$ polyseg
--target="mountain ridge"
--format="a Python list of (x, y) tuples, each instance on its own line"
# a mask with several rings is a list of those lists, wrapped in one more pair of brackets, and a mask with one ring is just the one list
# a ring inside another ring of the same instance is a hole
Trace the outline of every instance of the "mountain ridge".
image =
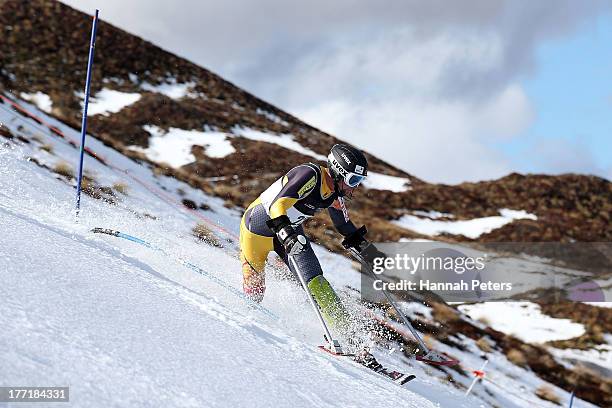
[[(243, 208), (271, 183), (290, 168), (300, 163), (317, 159), (270, 141), (254, 140), (235, 133), (235, 129), (250, 129), (274, 136), (290, 135), (293, 141), (323, 158), (339, 139), (301, 121), (294, 116), (242, 89), (212, 72), (106, 22), (102, 18), (98, 31), (92, 86), (92, 98), (104, 90), (140, 95), (137, 101), (114, 112), (89, 117), (89, 133), (132, 158), (156, 166), (159, 170), (225, 199), (228, 206), (236, 205)], [(475, 238), (482, 241), (612, 241), (610, 218), (612, 211), (612, 183), (602, 178), (571, 174), (555, 176), (511, 174), (496, 180), (450, 185), (428, 183), (366, 152), (373, 172), (406, 179), (409, 185), (401, 192), (372, 188), (358, 193), (351, 204), (351, 213), (356, 220), (369, 225), (372, 239), (378, 241), (395, 241), (401, 238), (421, 238), (429, 236), (403, 226), (396, 221), (403, 216), (425, 211), (451, 214), (454, 220), (467, 220), (498, 215), (501, 208), (527, 211), (537, 216), (537, 220), (519, 219)], [(75, 128), (80, 127), (82, 93), (90, 31), (90, 18), (62, 3), (49, 0), (18, 1), (4, 0), (0, 5), (0, 23), (5, 31), (0, 38), (0, 85), (16, 94), (38, 92), (48, 95), (52, 103), (52, 114)], [(146, 126), (154, 126), (164, 132), (174, 129), (199, 131), (209, 129), (231, 135), (229, 142), (235, 153), (220, 158), (210, 157), (205, 146), (193, 145), (190, 150), (196, 161), (178, 168), (153, 160), (141, 151), (149, 147), (153, 136)], [(332, 249), (339, 249), (338, 242), (329, 239), (331, 229), (327, 220), (318, 216), (312, 224), (314, 239)], [(159, 87), (173, 84), (185, 85), (190, 93), (175, 99), (159, 91)], [(473, 240), (463, 235), (442, 233), (437, 238), (455, 241)], [(211, 182), (221, 176), (226, 179)]]

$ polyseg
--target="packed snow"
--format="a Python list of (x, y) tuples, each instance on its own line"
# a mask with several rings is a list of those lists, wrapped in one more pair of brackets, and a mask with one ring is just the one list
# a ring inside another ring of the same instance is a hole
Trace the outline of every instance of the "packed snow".
[(20, 96), (27, 101), (31, 102), (44, 112), (50, 113), (52, 109), (52, 101), (50, 97), (46, 94), (42, 92), (38, 92), (34, 93), (21, 93)]
[(286, 127), (290, 125), (289, 124), (288, 122), (282, 119), (277, 115), (273, 113), (266, 110), (260, 109), (262, 108), (257, 108), (256, 111), (257, 114), (264, 116), (271, 121)]
[(167, 132), (156, 126), (148, 125), (143, 128), (152, 135), (149, 139), (149, 147), (145, 149), (135, 146), (129, 147), (133, 150), (142, 151), (150, 160), (160, 163), (166, 163), (173, 167), (177, 168), (193, 162), (197, 159), (191, 152), (192, 146), (197, 145), (205, 147), (205, 152), (209, 157), (220, 158), (227, 156), (235, 151), (234, 147), (231, 144), (226, 133), (205, 131), (187, 130), (176, 128), (170, 128)]
[(233, 129), (233, 134), (253, 140), (276, 144), (290, 150), (296, 151), (301, 154), (313, 157), (319, 160), (326, 160), (326, 157), (304, 147), (293, 139), (293, 135), (289, 134), (285, 134), (277, 135), (263, 132), (249, 128), (237, 127)]
[(362, 185), (369, 189), (387, 190), (394, 192), (402, 192), (410, 190), (410, 180), (407, 178), (392, 176), (374, 172), (369, 171), (366, 178), (363, 182)]
[(497, 330), (516, 337), (526, 342), (535, 343), (542, 343), (557, 340), (564, 340), (580, 336), (586, 332), (583, 325), (567, 319), (554, 318), (543, 314), (539, 305), (529, 302), (487, 302), (471, 305), (460, 305), (458, 309), (476, 319), (484, 319), (488, 325)]
[(522, 210), (499, 209), (500, 216), (493, 216), (466, 220), (448, 221), (423, 218), (408, 214), (403, 216), (398, 220), (393, 222), (402, 227), (426, 235), (435, 236), (443, 233), (447, 233), (455, 235), (463, 235), (469, 238), (477, 238), (481, 235), (492, 231), (518, 219), (528, 219), (535, 220), (538, 218), (534, 215)]
[(160, 163), (167, 163), (174, 167), (179, 167), (194, 162), (195, 158), (191, 152), (191, 147), (197, 145), (206, 147), (206, 156), (217, 158), (222, 158), (236, 151), (230, 141), (232, 137), (241, 136), (253, 140), (277, 144), (283, 147), (324, 161), (325, 157), (305, 148), (295, 141), (291, 134), (276, 135), (254, 130), (249, 128), (234, 128), (232, 133), (219, 132), (208, 129), (201, 131), (171, 128), (166, 132), (157, 126), (147, 125), (143, 128), (152, 135), (149, 139), (149, 147), (145, 149), (133, 145), (129, 148), (145, 153), (150, 160)]
[(433, 219), (446, 218), (454, 218), (454, 215), (453, 215), (449, 213), (444, 213), (432, 210), (428, 211), (425, 211), (417, 210), (416, 211), (412, 211), (413, 214), (421, 217), (425, 217)]
[[(90, 95), (88, 106), (88, 116), (91, 116), (99, 114), (106, 115), (110, 113), (116, 113), (128, 106), (138, 101), (141, 97), (141, 93), (127, 93), (105, 88), (104, 88), (94, 95)], [(84, 100), (84, 96), (82, 93), (81, 96)]]
[[(242, 213), (224, 206), (224, 201), (168, 177), (156, 176), (152, 170), (125, 157), (91, 137), (86, 142), (108, 165), (85, 155), (85, 170), (102, 185), (127, 184), (127, 194), (118, 194), (114, 205), (84, 195), (78, 224), (74, 218), (74, 180), (70, 183), (38, 164), (51, 167), (60, 162), (75, 163), (79, 151), (68, 143), (79, 139), (78, 132), (24, 102), (19, 103), (65, 133), (67, 139), (60, 139), (30, 119), (13, 113), (0, 102), (0, 123), (25, 138), (36, 135), (29, 144), (3, 138), (0, 147), (0, 222), (10, 234), (0, 234), (0, 327), (0, 381), (4, 384), (69, 386), (72, 406), (131, 406), (224, 407), (228, 406), (357, 407), (381, 406), (431, 408), (494, 407), (517, 408), (525, 406), (556, 407), (534, 396), (535, 389), (545, 383), (533, 373), (511, 364), (498, 351), (489, 355), (492, 382), (479, 383), (467, 398), (463, 395), (472, 378), (450, 370), (434, 370), (405, 356), (396, 349), (373, 348), (378, 360), (391, 368), (414, 373), (418, 378), (402, 388), (350, 362), (320, 352), (315, 346), (322, 341), (321, 330), (302, 290), (279, 274), (274, 262), (267, 268), (268, 290), (262, 306), (278, 317), (274, 318), (252, 307), (226, 287), (242, 286), (235, 238)], [(356, 294), (361, 280), (346, 258), (314, 246), (328, 278), (348, 303)], [(459, 358), (467, 371), (482, 364), (481, 354), (472, 340), (461, 337), (465, 352), (430, 339), (437, 349)], [(198, 242), (191, 233), (194, 224), (203, 220), (223, 244), (222, 249)], [(123, 239), (89, 232), (92, 227), (113, 228), (147, 240), (162, 252)], [(208, 206), (210, 210), (189, 211), (179, 204), (183, 197)], [(408, 304), (404, 309), (431, 318), (427, 307)], [(206, 271), (212, 280), (177, 261), (186, 260)], [(564, 402), (570, 398), (568, 392), (552, 387)], [(594, 405), (577, 400), (574, 408), (590, 408)]]
[(167, 96), (173, 99), (180, 99), (184, 97), (192, 95), (190, 91), (194, 87), (195, 83), (191, 82), (185, 83), (178, 83), (173, 77), (169, 82), (165, 82), (156, 86), (146, 82), (140, 85), (142, 89), (147, 91), (159, 93)]
[(604, 377), (612, 377), (612, 334), (605, 334), (604, 337), (606, 344), (597, 345), (596, 347), (587, 350), (569, 349), (563, 349), (549, 348), (552, 354), (561, 360), (573, 364), (579, 362), (588, 367), (602, 373)]
[(605, 308), (612, 308), (612, 302), (582, 302), (584, 303), (593, 306)]

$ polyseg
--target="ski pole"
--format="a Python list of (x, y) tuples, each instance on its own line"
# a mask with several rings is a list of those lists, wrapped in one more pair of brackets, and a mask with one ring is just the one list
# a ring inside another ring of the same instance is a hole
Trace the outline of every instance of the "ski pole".
[[(425, 353), (425, 356), (421, 357), (417, 355), (417, 360), (436, 365), (444, 365), (446, 366), (455, 365), (459, 363), (458, 361), (449, 359), (434, 351), (429, 349), (419, 335), (405, 315), (401, 312), (385, 289), (381, 289), (385, 297), (396, 313), (402, 320), (403, 322), (408, 328), (419, 345)], [(373, 279), (377, 279), (373, 272), (364, 258), (356, 249), (351, 247), (349, 250), (352, 255), (363, 264), (367, 265), (366, 269), (368, 273)]]
[[(404, 323), (409, 329), (414, 337), (417, 341), (422, 349), (427, 353), (431, 352), (430, 351), (407, 318), (404, 315), (395, 304), (395, 303), (385, 289), (381, 289), (385, 297), (396, 313), (400, 317)], [(363, 264), (368, 265), (362, 255), (354, 248), (350, 248), (350, 252)], [(368, 273), (372, 278), (377, 279), (373, 273), (369, 267), (365, 269), (369, 272)]]
[(288, 256), (289, 259), (293, 266), (303, 288), (306, 291), (309, 301), (316, 313), (319, 321), (324, 330), (331, 347), (335, 353), (341, 354), (342, 352), (341, 346), (337, 340), (334, 340), (317, 304), (309, 290), (300, 270), (293, 256)]

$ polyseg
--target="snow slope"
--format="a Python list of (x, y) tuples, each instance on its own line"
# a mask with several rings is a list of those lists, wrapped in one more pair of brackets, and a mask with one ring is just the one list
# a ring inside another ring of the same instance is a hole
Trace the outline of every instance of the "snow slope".
[[(47, 171), (24, 159), (25, 148), (4, 146), (0, 151), (0, 223), (4, 232), (0, 237), (0, 269), (3, 284), (0, 288), (0, 325), (7, 330), (0, 331), (0, 377), (2, 384), (69, 385), (74, 406), (328, 406), (376, 405), (384, 400), (395, 406), (432, 407), (437, 405), (364, 370), (320, 352), (313, 345), (319, 335), (302, 293), (293, 289), (290, 302), (283, 298), (283, 283), (272, 284), (265, 304), (281, 316), (278, 322), (245, 305), (242, 300), (168, 259), (127, 241), (95, 236), (88, 229), (100, 225), (126, 230), (178, 252), (239, 287), (239, 261), (224, 250), (196, 243), (187, 234), (193, 222), (139, 187), (131, 185), (129, 195), (116, 208), (85, 196), (79, 224), (73, 223), (73, 189)], [(148, 171), (89, 140), (90, 145), (144, 177)], [(88, 157), (87, 168), (99, 178), (125, 179)], [(55, 154), (75, 159), (77, 151), (65, 143), (53, 143)], [(217, 213), (232, 215), (218, 200), (206, 198)], [(139, 219), (129, 208), (156, 214), (159, 220)], [(300, 327), (306, 318), (292, 318), (305, 314), (314, 324)]]
[[(446, 380), (454, 372), (433, 370), (392, 350), (374, 350), (379, 360), (390, 367), (418, 374), (418, 378), (402, 388), (354, 364), (322, 353), (314, 347), (322, 341), (321, 332), (302, 290), (269, 271), (268, 290), (263, 305), (277, 317), (268, 316), (215, 282), (177, 263), (176, 258), (186, 259), (234, 288), (240, 288), (241, 278), (235, 238), (241, 211), (225, 208), (222, 201), (168, 178), (155, 176), (151, 169), (128, 159), (91, 138), (86, 142), (108, 165), (86, 156), (86, 172), (101, 185), (127, 184), (127, 195), (118, 193), (116, 206), (84, 195), (78, 224), (73, 217), (74, 186), (42, 166), (53, 167), (62, 162), (75, 163), (79, 152), (64, 139), (58, 138), (33, 120), (12, 114), (5, 104), (0, 104), (0, 122), (14, 133), (23, 136), (29, 143), (0, 139), (0, 299), (0, 384), (8, 385), (70, 386), (71, 406), (135, 406), (224, 407), (228, 406), (357, 407), (525, 407), (525, 396), (544, 383), (533, 374), (512, 365), (499, 352), (493, 356), (497, 382), (508, 383), (506, 391), (489, 384), (476, 387), (469, 397)], [(345, 295), (359, 286), (359, 278), (345, 258), (315, 247), (331, 283)], [(91, 234), (91, 227), (113, 228), (142, 238), (165, 250), (167, 255), (119, 238)], [(479, 367), (482, 359), (471, 339), (461, 339), (469, 351), (459, 352), (436, 342), (436, 347), (460, 357), (467, 367)], [(223, 249), (197, 242), (190, 233), (196, 222), (206, 222), (224, 245)], [(24, 102), (19, 103), (76, 140), (78, 133)], [(191, 212), (177, 204), (183, 197), (208, 206), (211, 210)], [(472, 378), (457, 375), (453, 383), (468, 386)], [(549, 403), (539, 400), (531, 406), (554, 407)], [(557, 393), (567, 399), (566, 392), (553, 387)], [(593, 407), (580, 401), (574, 407)]]

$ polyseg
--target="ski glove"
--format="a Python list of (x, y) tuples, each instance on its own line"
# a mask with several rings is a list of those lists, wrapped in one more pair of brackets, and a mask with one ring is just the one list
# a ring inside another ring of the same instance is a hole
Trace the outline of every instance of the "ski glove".
[(350, 234), (343, 240), (342, 245), (347, 249), (354, 248), (363, 258), (368, 264), (372, 264), (375, 258), (387, 258), (387, 255), (382, 252), (373, 244), (368, 241), (364, 237), (367, 232), (367, 228), (364, 225), (351, 234)]
[(367, 245), (369, 243), (364, 237), (367, 232), (367, 228), (364, 225), (352, 233), (346, 236), (344, 240), (342, 241), (342, 245), (347, 249), (353, 248), (360, 253)]
[(281, 243), (283, 245), (288, 256), (293, 256), (298, 254), (306, 249), (307, 241), (305, 236), (296, 232), (286, 215), (282, 215), (276, 218), (266, 221), (267, 226), (274, 232)]

